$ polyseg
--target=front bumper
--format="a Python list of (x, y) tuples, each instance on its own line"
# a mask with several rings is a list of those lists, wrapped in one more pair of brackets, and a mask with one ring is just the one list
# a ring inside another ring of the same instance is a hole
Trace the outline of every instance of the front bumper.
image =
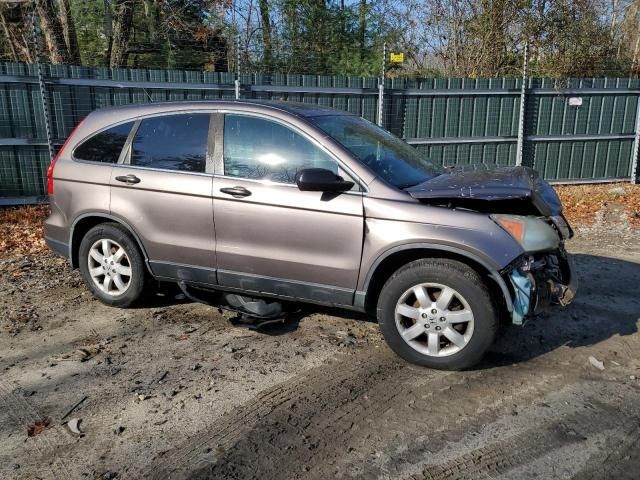
[(514, 324), (521, 325), (529, 318), (538, 314), (553, 304), (565, 306), (572, 302), (577, 292), (577, 277), (575, 269), (575, 264), (571, 256), (562, 247), (554, 251), (532, 255), (525, 254), (510, 265), (503, 274), (509, 278), (513, 292), (513, 301), (512, 320)]

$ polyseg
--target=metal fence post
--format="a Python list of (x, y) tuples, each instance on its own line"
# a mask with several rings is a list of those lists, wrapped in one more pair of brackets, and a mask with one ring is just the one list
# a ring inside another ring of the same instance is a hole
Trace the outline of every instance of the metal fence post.
[(632, 156), (631, 175), (630, 180), (632, 184), (636, 184), (638, 180), (638, 167), (640, 148), (640, 95), (638, 95), (637, 100), (636, 116), (635, 125), (635, 131), (634, 144)]
[(386, 41), (383, 45), (383, 54), (382, 63), (381, 76), (378, 87), (378, 111), (377, 122), (378, 126), (383, 126), (384, 87), (385, 76), (386, 56)]
[(238, 34), (236, 38), (236, 78), (234, 82), (235, 88), (235, 98), (236, 100), (240, 98), (240, 35)]
[(528, 44), (525, 44), (524, 51), (524, 56), (522, 80), (520, 96), (520, 103), (519, 118), (517, 142), (516, 165), (520, 167), (523, 163), (524, 137), (525, 113), (526, 91), (528, 56)]
[(36, 23), (36, 15), (35, 8), (32, 17), (32, 38), (34, 46), (34, 59), (36, 68), (39, 87), (41, 98), (41, 105), (43, 113), (46, 137), (50, 157), (50, 161), (52, 161), (55, 155), (51, 132), (48, 109), (48, 103), (45, 84), (42, 72), (42, 67), (39, 61), (39, 47)]

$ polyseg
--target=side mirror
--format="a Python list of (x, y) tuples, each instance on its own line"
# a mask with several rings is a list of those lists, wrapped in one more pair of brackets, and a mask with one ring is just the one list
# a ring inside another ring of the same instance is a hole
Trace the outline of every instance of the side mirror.
[(343, 192), (351, 189), (355, 184), (350, 181), (346, 181), (341, 177), (329, 170), (321, 168), (307, 168), (299, 171), (296, 176), (296, 184), (301, 191), (339, 192)]

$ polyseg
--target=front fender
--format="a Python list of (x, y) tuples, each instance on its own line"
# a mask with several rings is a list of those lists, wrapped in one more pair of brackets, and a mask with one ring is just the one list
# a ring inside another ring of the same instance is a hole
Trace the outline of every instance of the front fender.
[(390, 256), (406, 250), (417, 249), (446, 253), (467, 260), (471, 265), (481, 269), (491, 276), (499, 287), (504, 297), (506, 305), (511, 309), (512, 305), (512, 297), (505, 281), (499, 272), (524, 253), (522, 247), (487, 215), (471, 211), (426, 205), (414, 200), (394, 200), (365, 197), (365, 234), (360, 272), (357, 284), (355, 304), (360, 303), (368, 290), (372, 278), (378, 267)]
[(423, 243), (409, 243), (395, 246), (387, 250), (379, 256), (366, 272), (362, 285), (355, 293), (354, 306), (358, 308), (364, 308), (366, 303), (366, 296), (372, 279), (376, 271), (385, 260), (398, 253), (413, 250), (417, 250), (433, 252), (442, 252), (444, 257), (447, 254), (454, 254), (455, 256), (467, 259), (471, 265), (479, 265), (495, 282), (499, 288), (505, 303), (507, 309), (510, 314), (513, 310), (513, 303), (512, 296), (508, 287), (501, 274), (489, 263), (481, 256), (471, 251), (448, 245), (421, 242)]

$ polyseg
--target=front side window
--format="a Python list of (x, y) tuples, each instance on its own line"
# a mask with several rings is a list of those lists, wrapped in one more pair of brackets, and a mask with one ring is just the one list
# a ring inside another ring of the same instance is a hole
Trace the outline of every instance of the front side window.
[(275, 122), (250, 116), (229, 114), (225, 116), (224, 129), (224, 176), (237, 177), (256, 180), (267, 180), (279, 183), (294, 183), (297, 172), (306, 168), (323, 168), (338, 173), (338, 164), (331, 156), (300, 134), (287, 127)]
[(134, 122), (129, 122), (112, 127), (97, 134), (85, 141), (72, 152), (75, 159), (86, 161), (108, 163), (117, 163), (119, 156), (130, 132)]
[(205, 172), (210, 114), (196, 113), (194, 114), (183, 114), (167, 115), (143, 119), (136, 132), (132, 143), (130, 165), (150, 168), (194, 172)]
[(314, 123), (350, 151), (364, 164), (389, 183), (399, 188), (407, 188), (424, 182), (442, 173), (443, 169), (435, 165), (423, 157), (415, 148), (381, 128), (359, 117), (347, 115), (329, 115), (310, 118)]

